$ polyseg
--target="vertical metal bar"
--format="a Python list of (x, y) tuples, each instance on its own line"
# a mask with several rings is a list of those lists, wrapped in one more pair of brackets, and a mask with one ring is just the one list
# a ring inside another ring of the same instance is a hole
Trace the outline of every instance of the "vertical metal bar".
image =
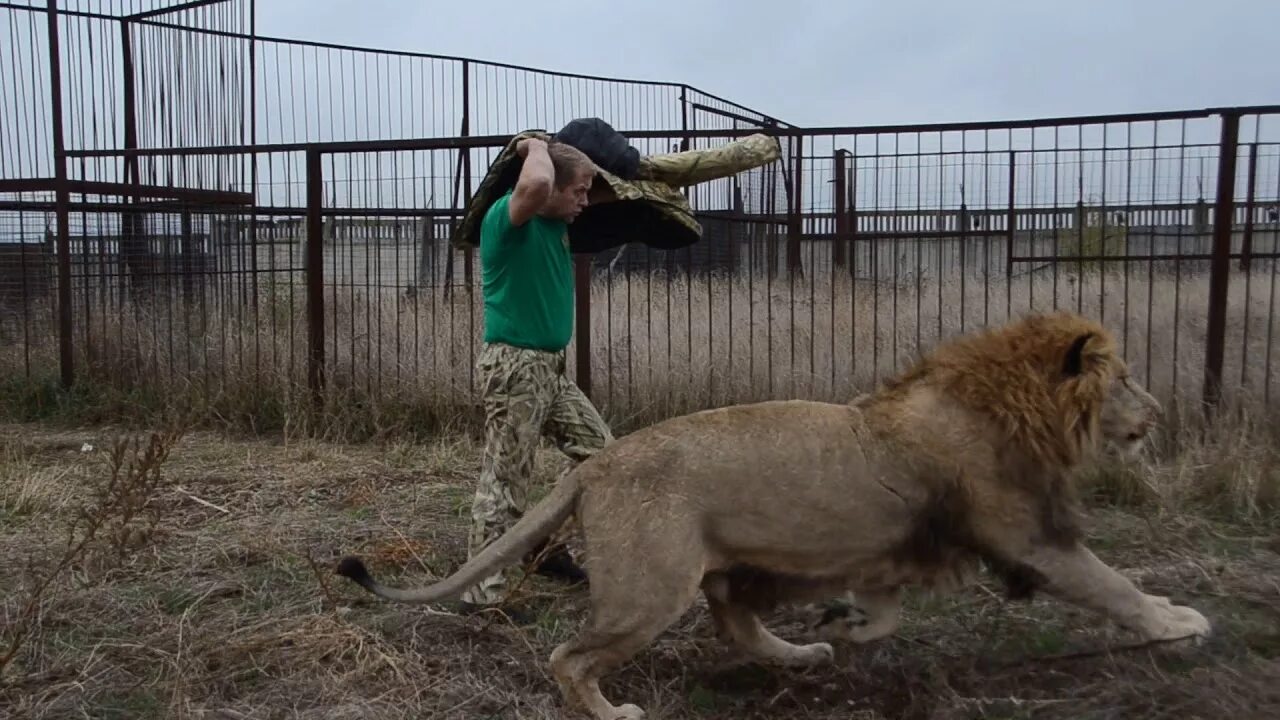
[[(1132, 255), (1131, 248), (1131, 237), (1129, 229), (1133, 225), (1132, 178), (1133, 163), (1132, 156), (1133, 149), (1132, 132), (1132, 123), (1126, 123), (1126, 148), (1125, 213), (1122, 225), (1124, 236), (1124, 254), (1127, 258), (1123, 261), (1124, 277), (1124, 282), (1122, 326), (1122, 355), (1126, 363), (1129, 361), (1129, 354), (1130, 296), (1130, 262), (1127, 257)], [(1151, 201), (1154, 205), (1154, 196)]]
[[(923, 242), (918, 233), (913, 243), (915, 247), (915, 296), (916, 312), (914, 324), (916, 334), (914, 351), (918, 353), (922, 345), (921, 316), (923, 285), (922, 280), (923, 270), (921, 256), (923, 249)], [(922, 210), (923, 166), (923, 133), (916, 132), (915, 137), (916, 152), (914, 163), (916, 182), (916, 206), (913, 224), (915, 231), (919, 233), (926, 230), (924, 216)]]
[(52, 135), (54, 162), (56, 203), (58, 298), (60, 377), (63, 387), (70, 387), (74, 381), (73, 329), (69, 225), (69, 198), (64, 138), (58, 18), (58, 0), (48, 0), (47, 13)]
[[(137, 149), (136, 102), (135, 75), (133, 68), (133, 54), (130, 33), (130, 23), (122, 20), (120, 24), (120, 34), (122, 67), (123, 141), (125, 150)], [(139, 182), (138, 171), (138, 159), (136, 155), (126, 154), (124, 158), (126, 177), (126, 182)]]
[(1254, 142), (1250, 144), (1250, 159), (1248, 170), (1245, 216), (1245, 230), (1242, 242), (1241, 269), (1244, 273), (1244, 292), (1242, 332), (1241, 343), (1240, 382), (1242, 387), (1247, 383), (1250, 365), (1247, 359), (1250, 355), (1250, 311), (1252, 303), (1252, 275), (1249, 270), (1253, 224), (1256, 160), (1256, 141), (1259, 135), (1261, 116), (1255, 116)]
[(788, 395), (795, 397), (796, 385), (796, 270), (800, 263), (800, 230), (801, 226), (800, 211), (800, 178), (801, 158), (804, 154), (804, 137), (796, 137), (796, 152), (794, 173), (791, 178), (791, 195), (792, 205), (787, 210), (787, 296), (788, 318), (787, 327), (791, 337), (791, 358), (787, 369), (788, 387)]
[(858, 136), (854, 135), (852, 139), (850, 188), (848, 214), (849, 231), (850, 319), (850, 370), (849, 375), (855, 387), (859, 387), (857, 376), (857, 284), (858, 248), (856, 243), (859, 226), (857, 210), (857, 148)]
[(901, 220), (899, 196), (900, 133), (894, 132), (892, 187), (893, 186), (891, 214), (889, 220), (889, 229), (893, 236), (890, 247), (892, 267), (892, 275), (891, 332), (891, 337), (889, 345), (891, 356), (891, 373), (898, 373), (898, 327), (899, 281), (899, 236), (901, 229)]
[[(1083, 125), (1077, 125), (1076, 155), (1077, 159), (1077, 208), (1076, 225), (1077, 235), (1076, 239), (1077, 247), (1077, 278), (1083, 279), (1085, 275), (1083, 258), (1085, 245), (1084, 232), (1087, 215), (1084, 188), (1084, 173), (1086, 164), (1083, 137)], [(1083, 315), (1084, 311), (1083, 307), (1084, 281), (1076, 282), (1074, 290), (1077, 300), (1076, 313)]]
[(1242, 243), (1241, 257), (1239, 266), (1242, 271), (1249, 272), (1251, 263), (1252, 241), (1254, 226), (1254, 210), (1256, 183), (1257, 142), (1252, 142), (1250, 146), (1248, 165), (1247, 190), (1245, 221)]
[[(1176, 224), (1177, 250), (1174, 260), (1172, 343), (1172, 351), (1170, 355), (1170, 396), (1177, 397), (1178, 389), (1179, 365), (1176, 360), (1179, 356), (1179, 344), (1181, 340), (1182, 259), (1184, 254), (1184, 226), (1187, 220), (1183, 217), (1187, 144), (1186, 120), (1182, 119), (1179, 124), (1178, 193), (1175, 216), (1178, 220)], [(1203, 225), (1200, 210), (1204, 207), (1202, 185), (1198, 182), (1197, 200), (1191, 212), (1192, 230), (1197, 246), (1203, 233)], [(1208, 358), (1206, 357), (1206, 373), (1208, 369)], [(1227, 131), (1224, 125), (1223, 132)]]
[(323, 156), (319, 150), (313, 148), (306, 152), (306, 210), (307, 214), (306, 245), (304, 260), (306, 287), (308, 327), (308, 386), (318, 407), (323, 401), (325, 354), (325, 335), (322, 208), (323, 204)]
[(1211, 407), (1215, 406), (1220, 398), (1224, 348), (1229, 276), (1229, 258), (1232, 229), (1239, 122), (1239, 113), (1227, 112), (1222, 115), (1222, 121), (1213, 234), (1213, 246), (1210, 264), (1210, 280), (1204, 387), (1204, 402)]
[(994, 236), (994, 214), (991, 210), (990, 171), (990, 163), (993, 155), (990, 146), (990, 129), (984, 129), (983, 133), (982, 168), (983, 209), (979, 213), (979, 222), (983, 231), (982, 238), (983, 317), (983, 327), (988, 326), (990, 321), (990, 288), (991, 266), (990, 258), (992, 241)]
[[(808, 278), (810, 287), (810, 321), (809, 376), (810, 400), (813, 396), (813, 390), (817, 375), (815, 358), (816, 354), (815, 348), (816, 336), (816, 270), (817, 266), (816, 257), (816, 245), (810, 241), (809, 265), (810, 273)], [(816, 188), (812, 195), (817, 196)], [(801, 218), (802, 223), (804, 215), (802, 211)], [(810, 168), (810, 175), (814, 174)], [(813, 209), (811, 201), (811, 210)]]
[[(463, 106), (459, 129), (459, 135), (466, 135), (468, 131), (469, 119), (469, 88), (470, 66), (469, 61), (463, 60), (462, 65)], [(468, 152), (468, 148), (459, 148), (457, 162), (453, 178), (453, 190), (451, 208), (457, 209), (461, 190), (461, 185), (464, 175), (464, 158)], [(446, 299), (451, 298), (455, 274), (455, 262), (453, 257), (447, 255), (448, 261), (445, 267), (445, 278), (443, 294)], [(469, 249), (464, 251), (464, 279), (470, 288), (471, 278), (471, 264), (472, 256)], [(453, 308), (451, 304), (450, 309), (451, 329)]]
[[(260, 327), (262, 322), (259, 307), (259, 247), (257, 219), (258, 177), (259, 154), (254, 153), (247, 156), (250, 168), (249, 189), (255, 199), (249, 219), (249, 231), (251, 240), (252, 276), (252, 289), (254, 324)], [(249, 36), (247, 40), (248, 49), (249, 103), (249, 144), (257, 145), (256, 128), (256, 0), (248, 0), (248, 24)], [(254, 371), (255, 375), (261, 372), (261, 333), (257, 332), (255, 336)], [(241, 124), (241, 142), (243, 142), (243, 118)], [(328, 76), (332, 84), (332, 71)]]
[[(941, 130), (938, 134), (938, 154), (937, 159), (938, 169), (937, 206), (937, 230), (941, 232), (947, 230), (947, 219), (949, 215), (944, 209), (946, 205), (945, 200), (946, 195), (944, 189), (946, 153), (945, 135)], [(944, 252), (944, 247), (950, 245), (950, 238), (940, 233), (937, 244), (937, 284), (937, 323), (936, 340), (941, 342), (944, 332), (944, 304), (943, 300)]]
[(575, 369), (576, 383), (588, 399), (591, 395), (592, 380), (591, 375), (591, 254), (579, 254), (574, 257), (575, 267), (576, 364)]
[[(130, 22), (122, 20), (120, 24), (121, 39), (123, 140), (124, 149), (130, 150), (138, 148), (134, 56), (131, 39)], [(120, 250), (129, 278), (130, 289), (137, 291), (141, 286), (143, 267), (142, 258), (148, 254), (146, 246), (140, 239), (142, 232), (142, 216), (137, 210), (127, 209), (121, 213), (121, 237)], [(125, 182), (134, 184), (141, 182), (137, 156), (126, 154), (124, 159), (125, 167)], [(127, 206), (139, 202), (141, 198), (129, 197), (124, 199)]]
[(181, 284), (184, 302), (188, 307), (192, 301), (194, 296), (195, 247), (193, 231), (192, 214), (189, 209), (183, 208), (180, 217), (180, 260), (178, 265), (181, 276)]
[[(1011, 149), (1009, 153), (1008, 194), (1006, 240), (1006, 318), (1011, 314), (1011, 301), (1015, 234), (1016, 230), (1015, 190), (1016, 176), (1016, 151)], [(1034, 212), (1034, 198), (1032, 198), (1032, 209)], [(1034, 155), (1031, 160), (1034, 164)]]
[(848, 227), (846, 185), (846, 155), (844, 150), (836, 150), (834, 158), (834, 181), (833, 185), (835, 216), (835, 228), (836, 234), (833, 245), (833, 263), (836, 268), (844, 268), (847, 264), (847, 255)]
[(789, 277), (797, 271), (802, 271), (800, 252), (800, 238), (802, 231), (802, 177), (804, 139), (804, 135), (797, 135), (794, 139), (795, 144), (794, 151), (795, 155), (794, 178), (792, 183), (792, 207), (789, 214), (787, 246), (787, 260)]
[[(1105, 313), (1107, 296), (1106, 283), (1108, 266), (1105, 258), (1108, 256), (1107, 215), (1107, 173), (1106, 168), (1109, 124), (1105, 123), (1102, 126), (1102, 141), (1100, 175), (1100, 193), (1098, 209), (1099, 231), (1098, 255), (1104, 259), (1098, 262), (1099, 294), (1099, 322), (1106, 323)], [(1083, 283), (1080, 291), (1083, 292)]]
[[(470, 136), (470, 101), (471, 97), (470, 86), (470, 62), (465, 60), (462, 64), (462, 109), (461, 136)], [(464, 180), (464, 208), (470, 200), (471, 186), (471, 174), (470, 149), (463, 149), (460, 156), (461, 170)], [(464, 251), (464, 279), (467, 284), (468, 294), (472, 292), (473, 280), (474, 250), (468, 246)]]
[[(462, 89), (463, 111), (463, 136), (471, 135), (471, 85), (470, 62), (463, 62), (463, 85)], [(462, 150), (463, 172), (463, 208), (470, 204), (472, 196), (472, 179), (471, 156), (472, 149)], [(467, 297), (471, 298), (474, 291), (474, 265), (475, 249), (469, 246), (464, 249), (464, 278), (467, 284)], [(475, 347), (473, 343), (468, 343), (468, 390), (475, 390)], [(471, 337), (475, 337), (475, 303), (468, 302), (468, 330)]]
[[(685, 246), (686, 274), (686, 327), (687, 369), (684, 377), (688, 380), (691, 391), (693, 380), (693, 368), (692, 364), (694, 335), (692, 326), (694, 313), (693, 304), (693, 296), (695, 291), (694, 276), (694, 258), (692, 246)], [(684, 189), (685, 195), (693, 205), (698, 205), (694, 200), (695, 188), (687, 185)], [(697, 116), (696, 111), (691, 114), (689, 126), (691, 130), (697, 131)], [(707, 333), (709, 338), (714, 328), (708, 327)], [(694, 144), (690, 138), (690, 149)], [(711, 260), (708, 254), (707, 261)]]
[[(687, 96), (688, 86), (681, 85), (679, 98), (681, 109), (681, 139), (679, 147), (681, 152), (685, 152), (689, 150), (690, 140), (688, 132), (689, 128), (689, 110)], [(686, 197), (688, 194), (688, 189), (686, 189)]]

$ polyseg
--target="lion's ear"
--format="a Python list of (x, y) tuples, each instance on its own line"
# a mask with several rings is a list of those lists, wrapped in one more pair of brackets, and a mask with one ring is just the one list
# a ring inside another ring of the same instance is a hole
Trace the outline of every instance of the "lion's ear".
[(1084, 368), (1084, 349), (1089, 340), (1093, 337), (1093, 332), (1086, 332), (1074, 340), (1067, 352), (1064, 359), (1063, 368), (1063, 372), (1066, 376), (1071, 377), (1081, 374)]

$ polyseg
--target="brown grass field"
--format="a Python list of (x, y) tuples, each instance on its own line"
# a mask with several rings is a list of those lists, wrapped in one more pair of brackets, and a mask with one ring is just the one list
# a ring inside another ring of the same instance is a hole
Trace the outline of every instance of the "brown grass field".
[[(464, 560), (467, 513), (480, 458), (464, 384), (467, 352), (466, 304), (452, 325), (440, 308), (399, 309), (400, 300), (381, 300), (390, 321), (369, 341), (364, 309), (351, 300), (362, 345), (335, 356), (329, 412), (310, 417), (296, 372), (260, 369), (215, 355), (194, 374), (171, 376), (154, 368), (185, 365), (187, 354), (173, 355), (125, 311), (93, 331), (101, 345), (86, 387), (64, 396), (23, 375), (21, 350), (0, 349), (7, 423), (0, 426), (0, 682), (0, 718), (560, 718), (563, 710), (545, 658), (583, 619), (584, 593), (532, 577), (519, 590), (538, 611), (538, 622), (520, 629), (498, 616), (461, 617), (438, 608), (402, 607), (378, 601), (330, 572), (337, 555), (357, 551), (392, 581), (417, 584), (446, 573)], [(836, 665), (797, 672), (745, 662), (714, 640), (705, 608), (697, 607), (602, 687), (662, 718), (1280, 718), (1280, 435), (1265, 402), (1270, 276), (1233, 284), (1227, 351), (1230, 402), (1212, 425), (1203, 426), (1187, 400), (1199, 396), (1205, 289), (1201, 280), (1131, 280), (1129, 304), (1098, 290), (1059, 298), (1096, 316), (1106, 296), (1106, 321), (1119, 333), (1128, 317), (1128, 357), (1171, 411), (1141, 463), (1087, 468), (1081, 475), (1091, 510), (1091, 543), (1100, 556), (1151, 591), (1197, 607), (1215, 624), (1216, 635), (1200, 648), (1136, 647), (1132, 636), (1051, 599), (1009, 604), (990, 583), (944, 598), (911, 593), (899, 634), (871, 645), (838, 647)], [(597, 359), (597, 390), (612, 422), (625, 429), (677, 412), (734, 400), (793, 395), (839, 399), (874, 382), (870, 348), (876, 347), (881, 376), (942, 336), (956, 331), (957, 296), (924, 295), (917, 323), (914, 286), (899, 289), (899, 318), (888, 315), (892, 291), (819, 282), (802, 288), (734, 287), (734, 318), (774, 311), (772, 325), (727, 336), (727, 289), (675, 283), (670, 317), (663, 297), (649, 316), (637, 284), (627, 309), (624, 286), (596, 288), (595, 342), (632, 320), (632, 351)], [(115, 439), (147, 439), (167, 408), (195, 422), (152, 457)], [(227, 321), (228, 336), (285, 355), (301, 341), (265, 323), (238, 330)], [(1005, 288), (972, 283), (966, 289), (966, 323), (982, 323), (986, 292), (993, 321), (1003, 320)], [(767, 619), (787, 639), (803, 639), (812, 615), (798, 607)], [(415, 329), (435, 328), (430, 342), (418, 341), (418, 369), (387, 344)], [(544, 486), (564, 465), (557, 452), (544, 448), (536, 472)], [(1012, 289), (1014, 313), (1050, 298), (1018, 286)], [(52, 340), (35, 349), (36, 368), (55, 367)], [(375, 376), (365, 351), (385, 362)], [(772, 327), (773, 352), (761, 350)]]

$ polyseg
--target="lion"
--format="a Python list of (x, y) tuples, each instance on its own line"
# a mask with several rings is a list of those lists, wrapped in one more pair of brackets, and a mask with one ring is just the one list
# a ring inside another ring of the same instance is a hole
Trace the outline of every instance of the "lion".
[(856, 613), (824, 624), (824, 634), (862, 644), (889, 635), (898, 627), (901, 592), (908, 586), (954, 589), (984, 565), (1004, 581), (1011, 597), (1026, 597), (1038, 589), (1092, 611), (1150, 640), (1204, 639), (1211, 625), (1198, 611), (1143, 592), (1085, 547), (1072, 470), (1105, 447), (1131, 454), (1138, 449), (1161, 415), (1161, 404), (1130, 377), (1107, 329), (1089, 319), (1065, 312), (1038, 314), (944, 342), (907, 371), (849, 403), (773, 400), (700, 411), (660, 422), (625, 436), (574, 469), (508, 532), (446, 579), (421, 589), (397, 589), (377, 583), (357, 557), (343, 557), (336, 571), (384, 599), (423, 604), (458, 597), (471, 583), (518, 559), (574, 515), (586, 554), (590, 608), (582, 633), (556, 647), (548, 658), (566, 704), (578, 705), (600, 720), (645, 716), (636, 704), (613, 705), (600, 691), (599, 680), (645, 648), (703, 594), (718, 635), (760, 660), (803, 666), (832, 660), (831, 643), (792, 644), (768, 631), (759, 617), (781, 603), (814, 602), (852, 592)]

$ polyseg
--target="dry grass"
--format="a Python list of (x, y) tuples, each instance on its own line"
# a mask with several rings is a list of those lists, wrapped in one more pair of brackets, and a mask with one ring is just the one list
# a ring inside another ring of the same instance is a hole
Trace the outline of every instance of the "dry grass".
[[(443, 436), (429, 443), (338, 444), (315, 441), (233, 439), (214, 433), (194, 433), (172, 446), (152, 502), (160, 517), (147, 542), (108, 566), (86, 564), (60, 576), (38, 609), (32, 635), (0, 681), (0, 716), (32, 718), (93, 717), (118, 718), (562, 718), (558, 694), (546, 671), (546, 656), (583, 618), (584, 595), (531, 579), (521, 590), (541, 615), (533, 628), (517, 629), (499, 619), (381, 603), (329, 573), (337, 555), (357, 551), (389, 578), (416, 583), (448, 572), (464, 559), (466, 518), (479, 452), (466, 436)], [(1194, 512), (1220, 477), (1262, 460), (1238, 459), (1238, 444), (1215, 454), (1207, 445), (1168, 465), (1151, 461), (1151, 494), (1120, 504), (1098, 494), (1092, 534), (1096, 551), (1145, 587), (1199, 607), (1216, 623), (1219, 634), (1198, 651), (1150, 648), (1106, 652), (1133, 639), (1073, 608), (1046, 600), (1011, 606), (985, 585), (946, 599), (912, 594), (900, 636), (872, 646), (839, 648), (837, 666), (799, 673), (741, 662), (714, 640), (704, 608), (697, 607), (606, 685), (606, 691), (644, 704), (656, 716), (676, 718), (966, 718), (1273, 717), (1280, 708), (1280, 546), (1275, 539), (1275, 509), (1232, 519)], [(27, 569), (52, 562), (76, 508), (109, 469), (110, 428), (71, 430), (14, 424), (0, 428), (0, 498), (28, 497), (0, 509), (0, 573), (23, 581), (0, 590), (0, 613), (6, 634), (25, 597)], [(808, 617), (797, 609), (769, 619), (784, 637), (803, 638)], [(548, 482), (564, 461), (549, 449), (538, 459), (539, 482)]]

